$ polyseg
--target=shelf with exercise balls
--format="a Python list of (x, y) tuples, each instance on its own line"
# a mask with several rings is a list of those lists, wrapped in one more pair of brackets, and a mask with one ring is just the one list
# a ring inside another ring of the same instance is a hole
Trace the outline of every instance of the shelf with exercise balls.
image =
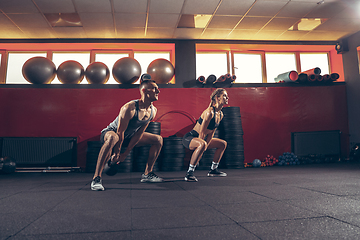
[(141, 75), (141, 67), (139, 63), (136, 59), (129, 57), (125, 57), (116, 61), (113, 66), (112, 72), (113, 76), (116, 81), (117, 82), (121, 84), (132, 84), (136, 82), (139, 78)]
[(93, 62), (86, 68), (85, 73), (86, 80), (87, 80), (89, 84), (106, 84), (108, 81), (110, 76), (110, 72), (108, 68), (104, 63), (100, 62)]
[(28, 59), (23, 65), (22, 70), (22, 74), (26, 80), (30, 83), (35, 84), (49, 84), (52, 82), (56, 75), (56, 67), (54, 63), (49, 59), (44, 57), (35, 57)]
[(160, 58), (154, 60), (148, 65), (147, 72), (151, 77), (157, 84), (166, 84), (170, 82), (174, 76), (175, 74), (175, 69), (171, 62), (165, 59)]
[(57, 76), (59, 80), (62, 84), (78, 84), (83, 80), (85, 73), (83, 66), (78, 62), (73, 60), (69, 60), (60, 64), (57, 70)]

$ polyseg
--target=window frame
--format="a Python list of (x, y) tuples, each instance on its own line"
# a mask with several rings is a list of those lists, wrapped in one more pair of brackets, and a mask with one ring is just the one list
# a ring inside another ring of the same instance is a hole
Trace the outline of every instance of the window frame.
[[(260, 83), (267, 83), (267, 77), (265, 59), (265, 51), (254, 51), (248, 50), (244, 51), (238, 50), (231, 50), (232, 68), (232, 72), (231, 72), (234, 76), (235, 72), (235, 62), (234, 55), (235, 53), (246, 54), (256, 54), (261, 56), (261, 60), (262, 78), (262, 82)], [(240, 84), (245, 84), (243, 83), (237, 83)]]
[[(228, 50), (196, 50), (195, 55), (199, 53), (206, 53), (210, 54), (219, 53), (224, 53), (226, 54), (227, 64), (227, 72), (229, 73), (232, 68), (231, 62), (232, 60), (230, 59), (231, 57), (230, 51)], [(197, 66), (195, 66), (195, 71), (198, 78), (201, 75), (197, 73)], [(196, 60), (195, 63), (196, 65)], [(216, 76), (219, 77), (221, 76)]]
[(305, 71), (301, 69), (300, 53), (301, 55), (301, 53), (310, 54), (315, 54), (326, 53), (328, 62), (327, 65), (328, 63), (329, 74), (333, 73), (332, 72), (331, 65), (331, 55), (329, 51), (323, 51), (315, 52), (311, 51), (313, 52), (307, 51), (300, 51), (298, 52), (299, 54), (299, 70), (302, 70), (300, 71), (299, 72), (299, 73), (303, 71)]

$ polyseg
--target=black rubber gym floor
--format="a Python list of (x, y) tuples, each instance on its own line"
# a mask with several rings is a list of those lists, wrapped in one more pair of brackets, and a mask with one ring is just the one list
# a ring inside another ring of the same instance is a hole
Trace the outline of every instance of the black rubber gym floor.
[(360, 163), (330, 163), (281, 167), (227, 169), (228, 177), (216, 178), (206, 177), (206, 171), (194, 171), (199, 182), (191, 183), (183, 181), (185, 172), (157, 172), (166, 182), (156, 184), (140, 183), (140, 173), (119, 173), (113, 177), (103, 176), (103, 182), (106, 192), (95, 192), (90, 190), (91, 173), (16, 173), (8, 175), (0, 175), (0, 239), (168, 239), (172, 240), (197, 239), (277, 239), (360, 239)]

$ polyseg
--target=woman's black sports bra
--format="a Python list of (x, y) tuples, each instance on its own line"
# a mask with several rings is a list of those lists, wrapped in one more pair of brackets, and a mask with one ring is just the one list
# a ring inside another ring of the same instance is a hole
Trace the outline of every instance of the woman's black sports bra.
[[(214, 116), (210, 121), (208, 126), (207, 129), (212, 130), (213, 130), (219, 126), (219, 123), (216, 123), (215, 118), (216, 114), (215, 116), (215, 108), (214, 110)], [(203, 119), (201, 117), (200, 115), (200, 118), (196, 121), (201, 125), (203, 121)]]

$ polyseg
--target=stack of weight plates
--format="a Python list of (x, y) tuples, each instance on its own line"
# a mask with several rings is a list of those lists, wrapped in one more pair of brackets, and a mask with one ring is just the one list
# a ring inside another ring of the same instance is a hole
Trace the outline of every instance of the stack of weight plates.
[(181, 137), (171, 136), (163, 139), (164, 141), (163, 147), (161, 153), (161, 170), (164, 171), (180, 171), (183, 169), (185, 153), (185, 149), (183, 146)]
[[(138, 172), (142, 172), (145, 170), (146, 164), (148, 160), (149, 152), (151, 145), (144, 145), (146, 146), (136, 147), (134, 149), (135, 153), (133, 165), (133, 171)], [(150, 122), (145, 132), (147, 132), (155, 134), (160, 135), (161, 131), (161, 123), (159, 122)], [(153, 166), (153, 171), (158, 171), (158, 161), (156, 161), (154, 167)]]
[[(198, 166), (197, 167), (198, 170), (210, 170), (216, 149), (215, 148), (213, 149), (207, 149), (204, 153), (201, 160), (200, 161)], [(219, 138), (219, 130), (217, 129), (214, 134), (213, 138)]]
[(100, 150), (102, 146), (102, 145), (100, 141), (88, 141), (87, 143), (86, 162), (86, 172), (91, 173), (95, 172), (98, 156)]
[(222, 109), (224, 115), (220, 125), (220, 134), (221, 138), (227, 141), (227, 149), (226, 149), (223, 157), (225, 161), (222, 161), (220, 165), (224, 166), (225, 163), (226, 168), (244, 168), (244, 153), (243, 134), (243, 130), (241, 121), (240, 108), (238, 107), (226, 107)]

